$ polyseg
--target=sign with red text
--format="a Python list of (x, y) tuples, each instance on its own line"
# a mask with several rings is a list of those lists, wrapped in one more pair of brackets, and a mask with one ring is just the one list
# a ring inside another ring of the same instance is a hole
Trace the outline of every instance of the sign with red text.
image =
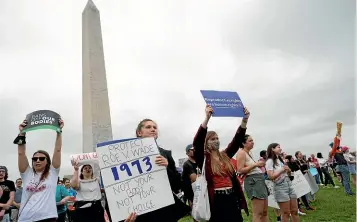
[(91, 152), (93, 153), (86, 153), (70, 155), (70, 160), (73, 167), (75, 161), (77, 161), (80, 167), (86, 164), (87, 164), (91, 165), (93, 168), (93, 173), (98, 179), (100, 176), (100, 170), (97, 153), (95, 152)]
[(154, 138), (146, 138), (142, 139), (138, 139), (114, 141), (98, 144), (96, 149), (103, 182), (106, 193), (109, 208), (111, 213), (112, 221), (120, 221), (125, 219), (131, 212), (135, 212), (140, 215), (156, 210), (169, 205), (174, 204), (173, 196), (169, 182), (166, 167), (155, 165), (155, 158), (160, 155), (157, 145)]

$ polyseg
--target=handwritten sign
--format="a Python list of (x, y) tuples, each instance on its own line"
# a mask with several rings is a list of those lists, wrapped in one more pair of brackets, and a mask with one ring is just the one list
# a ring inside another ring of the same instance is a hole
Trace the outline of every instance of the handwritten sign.
[(155, 158), (160, 154), (154, 138), (145, 138), (143, 139), (135, 139), (123, 141), (113, 141), (106, 143), (98, 144), (96, 149), (100, 168), (111, 216), (113, 221), (120, 221), (125, 219), (130, 213), (135, 211), (139, 215), (144, 214), (175, 203), (174, 201), (167, 174), (166, 167), (159, 166), (155, 164)]
[(50, 110), (39, 110), (31, 113), (26, 116), (27, 126), (23, 129), (23, 133), (30, 131), (41, 129), (49, 129), (54, 130), (58, 132), (60, 131), (59, 124), (60, 115)]
[(93, 173), (98, 179), (100, 176), (100, 170), (98, 158), (96, 151), (91, 153), (86, 153), (70, 155), (70, 160), (73, 167), (75, 161), (77, 161), (80, 167), (86, 164), (87, 164), (91, 165), (93, 168)]
[(209, 105), (213, 108), (214, 114), (213, 112), (212, 116), (219, 117), (244, 117), (244, 107), (242, 102), (237, 92), (221, 91), (205, 90), (201, 90), (201, 93), (207, 105)]
[(274, 184), (275, 183), (269, 180), (265, 180), (266, 186), (267, 186), (269, 191), (268, 202), (268, 206), (276, 209), (280, 209), (280, 208), (275, 198)]
[(310, 188), (312, 194), (316, 193), (319, 189), (319, 188), (317, 184), (315, 179), (309, 171), (304, 175), (304, 177), (306, 180)]

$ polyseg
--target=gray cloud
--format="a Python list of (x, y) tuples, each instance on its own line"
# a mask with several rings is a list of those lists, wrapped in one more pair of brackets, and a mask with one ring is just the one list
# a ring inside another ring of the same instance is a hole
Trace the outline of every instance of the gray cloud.
[[(199, 89), (233, 90), (239, 93), (245, 105), (249, 107), (252, 113), (248, 128), (256, 143), (255, 156), (271, 142), (280, 142), (284, 150), (292, 153), (298, 149), (306, 153), (321, 151), (325, 152), (335, 133), (336, 120), (344, 122), (343, 143), (352, 146), (355, 142), (355, 91), (354, 60), (355, 1), (328, 1), (324, 0), (308, 1), (231, 1), (227, 0), (218, 5), (212, 0), (204, 6), (194, 2), (165, 2), (167, 7), (158, 7), (153, 3), (142, 1), (140, 5), (127, 1), (95, 1), (101, 13), (106, 63), (114, 139), (134, 137), (136, 125), (141, 119), (152, 118), (158, 123), (160, 132), (159, 144), (173, 152), (175, 158), (185, 157), (184, 147), (191, 142), (204, 116), (204, 102), (200, 94)], [(61, 1), (54, 12), (50, 3), (24, 1), (20, 3), (6, 0), (0, 8), (0, 21), (11, 21), (11, 23), (0, 23), (0, 28), (5, 32), (0, 37), (0, 79), (0, 113), (3, 118), (0, 128), (1, 151), (8, 154), (0, 156), (0, 163), (8, 166), (13, 176), (17, 176), (16, 149), (12, 142), (17, 132), (17, 126), (27, 113), (43, 108), (52, 109), (61, 114), (65, 121), (63, 153), (63, 168), (60, 175), (71, 173), (70, 161), (65, 159), (71, 154), (80, 153), (82, 144), (81, 127), (81, 13), (86, 1)], [(209, 128), (218, 132), (222, 145), (228, 144), (241, 120), (234, 118), (212, 118)], [(39, 148), (52, 152), (54, 140), (53, 131), (29, 132), (29, 155)]]

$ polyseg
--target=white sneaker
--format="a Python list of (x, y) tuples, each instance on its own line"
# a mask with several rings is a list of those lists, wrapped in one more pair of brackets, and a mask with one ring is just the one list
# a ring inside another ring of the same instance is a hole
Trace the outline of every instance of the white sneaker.
[(337, 186), (334, 186), (335, 189), (336, 187), (336, 189), (341, 187)]
[(301, 210), (298, 210), (298, 215), (302, 215), (303, 216), (307, 214), (299, 211)]
[(321, 183), (319, 185), (321, 186), (325, 185)]

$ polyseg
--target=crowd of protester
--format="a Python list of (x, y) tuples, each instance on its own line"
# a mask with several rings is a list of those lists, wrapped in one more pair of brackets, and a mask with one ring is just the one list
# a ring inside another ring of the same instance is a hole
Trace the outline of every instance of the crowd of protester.
[[(246, 198), (250, 200), (253, 222), (268, 222), (268, 202), (269, 190), (264, 182), (269, 179), (274, 185), (274, 196), (280, 209), (274, 211), (277, 217), (277, 221), (300, 221), (299, 216), (306, 215), (306, 211), (315, 211), (313, 204), (315, 197), (310, 193), (298, 198), (292, 186), (294, 178), (294, 172), (300, 171), (305, 175), (312, 167), (318, 171), (315, 177), (316, 183), (322, 187), (331, 187), (338, 189), (330, 173), (337, 177), (343, 186), (347, 195), (353, 195), (350, 185), (350, 177), (356, 186), (356, 152), (352, 152), (347, 146), (340, 146), (340, 135), (336, 135), (327, 158), (323, 157), (322, 153), (312, 154), (307, 158), (301, 151), (296, 151), (294, 155), (287, 155), (282, 149), (279, 143), (270, 143), (266, 149), (260, 151), (260, 158), (255, 159), (252, 154), (254, 147), (254, 141), (251, 135), (246, 134), (247, 126), (250, 115), (248, 110), (244, 108), (244, 116), (232, 140), (225, 149), (221, 148), (218, 133), (214, 131), (208, 131), (208, 124), (213, 112), (212, 106), (206, 106), (204, 120), (200, 125), (192, 143), (185, 148), (188, 159), (183, 165), (182, 175), (177, 171), (171, 151), (159, 147), (160, 154), (155, 161), (157, 165), (166, 167), (169, 181), (175, 203), (160, 209), (138, 216), (133, 211), (124, 222), (142, 221), (165, 222), (175, 222), (184, 216), (189, 215), (194, 203), (194, 191), (192, 187), (203, 168), (206, 176), (211, 215), (210, 222), (222, 221), (229, 222), (243, 221), (242, 210), (248, 215), (248, 206)], [(21, 177), (14, 182), (8, 179), (9, 172), (5, 166), (0, 166), (0, 222), (56, 222), (84, 222), (93, 221), (98, 222), (111, 221), (104, 189), (101, 188), (100, 179), (94, 176), (92, 164), (80, 166), (75, 162), (73, 168), (73, 178), (59, 179), (62, 149), (62, 129), (65, 123), (59, 119), (61, 131), (57, 133), (52, 158), (47, 151), (39, 150), (32, 154), (30, 163), (26, 151), (26, 133), (21, 132), (28, 122), (22, 122), (19, 127), (19, 133), (14, 142), (18, 147), (18, 167)], [(158, 126), (152, 119), (143, 119), (138, 125), (135, 131), (137, 138), (158, 137)], [(184, 195), (183, 201), (178, 195), (182, 190)]]

